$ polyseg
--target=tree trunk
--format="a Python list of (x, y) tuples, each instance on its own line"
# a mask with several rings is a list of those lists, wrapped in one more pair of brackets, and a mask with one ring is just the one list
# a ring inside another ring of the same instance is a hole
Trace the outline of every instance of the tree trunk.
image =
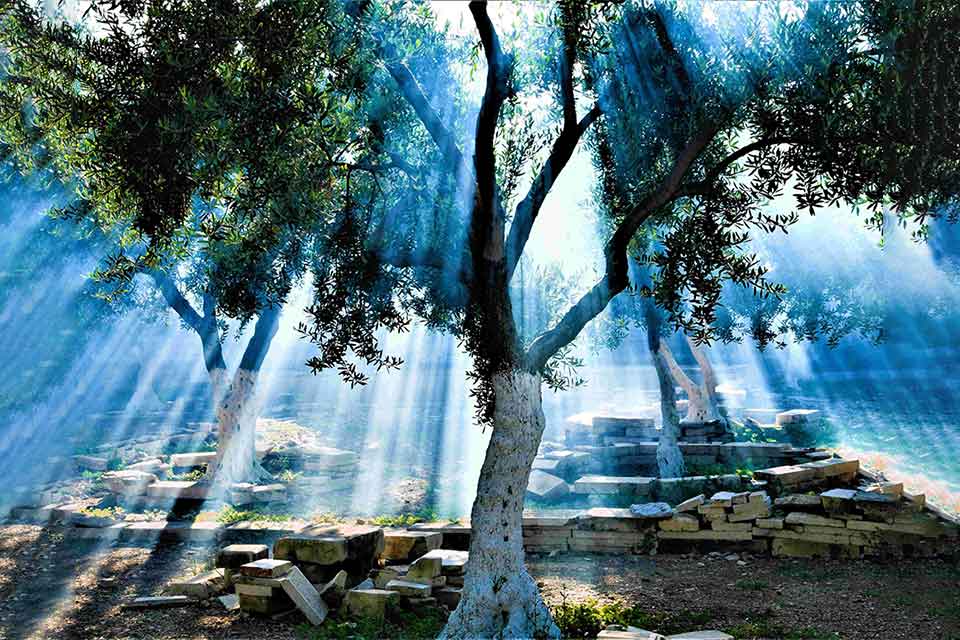
[(529, 475), (545, 424), (541, 403), (540, 376), (522, 371), (495, 374), (493, 382), (495, 393), (494, 424), (481, 472), (471, 516), (472, 534), (461, 601), (441, 635), (444, 639), (503, 638), (559, 638), (559, 633), (533, 579), (525, 568), (522, 534), (522, 510)]
[(646, 311), (647, 341), (659, 382), (661, 417), (661, 427), (657, 450), (658, 473), (660, 477), (682, 477), (685, 473), (685, 466), (682, 453), (679, 447), (679, 418), (676, 407), (675, 381), (671, 375), (669, 362), (672, 358), (669, 349), (660, 336), (661, 326), (659, 313), (651, 301), (647, 301)]
[(702, 379), (701, 391), (703, 411), (707, 417), (703, 421), (721, 420), (725, 418), (720, 409), (720, 403), (716, 389), (718, 384), (717, 377), (707, 354), (703, 347), (695, 343), (688, 335), (686, 338), (692, 354), (700, 367)]
[(239, 368), (217, 407), (218, 438), (216, 459), (208, 468), (208, 476), (223, 487), (240, 482), (257, 482), (271, 479), (270, 474), (264, 470), (256, 459), (255, 450), (256, 421), (258, 414), (256, 395), (257, 372)]

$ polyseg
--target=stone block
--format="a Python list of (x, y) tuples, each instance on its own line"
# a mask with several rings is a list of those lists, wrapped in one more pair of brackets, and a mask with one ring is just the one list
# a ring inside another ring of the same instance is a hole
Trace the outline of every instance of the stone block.
[(556, 459), (549, 459), (541, 457), (538, 457), (534, 459), (532, 466), (532, 470), (537, 470), (556, 475), (561, 472), (559, 468), (561, 464), (561, 461)]
[(345, 561), (347, 557), (347, 542), (345, 538), (335, 535), (325, 536), (293, 535), (281, 537), (274, 544), (274, 557), (302, 563), (309, 563), (323, 565), (333, 565)]
[(843, 528), (847, 525), (844, 520), (830, 518), (814, 514), (801, 512), (793, 512), (786, 514), (785, 523), (789, 525), (804, 525), (822, 527)]
[(87, 455), (75, 455), (71, 457), (78, 469), (82, 470), (97, 471), (107, 471), (109, 461), (105, 458)]
[(711, 529), (702, 529), (696, 532), (690, 531), (662, 531), (658, 532), (658, 537), (667, 540), (689, 540), (704, 541), (735, 542), (750, 541), (752, 537), (751, 531), (744, 531), (740, 530), (730, 531), (723, 531)]
[(219, 568), (232, 569), (238, 569), (243, 565), (263, 559), (267, 559), (269, 555), (269, 549), (266, 545), (256, 544), (235, 544), (221, 548), (217, 555), (215, 566)]
[(610, 626), (599, 633), (596, 640), (665, 640), (664, 636), (632, 626), (623, 627), (619, 626)]
[(443, 549), (435, 549), (427, 553), (424, 557), (431, 558), (440, 558), (441, 562), (441, 573), (446, 576), (457, 575), (463, 575), (469, 555), (468, 552), (455, 550)]
[(700, 494), (692, 498), (685, 500), (676, 506), (674, 510), (679, 513), (690, 512), (696, 512), (699, 506), (704, 504), (706, 499), (704, 495)]
[(328, 607), (316, 589), (297, 568), (293, 567), (289, 572), (284, 575), (280, 581), (282, 588), (287, 596), (305, 616), (312, 625), (317, 626), (323, 623), (328, 614)]
[(435, 585), (435, 578), (440, 577), (442, 572), (442, 559), (435, 557), (421, 557), (414, 562), (409, 568), (404, 580), (424, 584)]
[(664, 531), (698, 531), (700, 527), (698, 518), (694, 515), (686, 513), (676, 513), (672, 518), (665, 520), (659, 521), (659, 528)]
[(574, 493), (581, 494), (613, 495), (617, 494), (630, 495), (648, 495), (655, 480), (654, 478), (634, 476), (619, 476), (585, 475), (574, 482)]
[(428, 597), (431, 595), (432, 587), (426, 584), (422, 584), (405, 580), (396, 579), (388, 582), (386, 586), (386, 590), (394, 591), (403, 596), (415, 598), (420, 597)]
[(356, 618), (370, 618), (376, 620), (383, 620), (389, 607), (399, 604), (399, 593), (395, 591), (382, 589), (354, 589), (347, 591), (344, 604), (349, 615)]
[(545, 501), (557, 501), (566, 498), (570, 493), (570, 488), (563, 479), (540, 470), (533, 470), (530, 474), (526, 491), (527, 497)]
[(754, 522), (754, 526), (763, 529), (784, 529), (784, 518), (759, 518)]
[(161, 498), (173, 500), (181, 499), (194, 500), (200, 500), (205, 499), (209, 490), (209, 485), (194, 481), (178, 481), (160, 480), (149, 485), (146, 489), (146, 495), (153, 498)]
[(174, 467), (191, 467), (206, 466), (213, 462), (216, 458), (216, 451), (209, 452), (199, 452), (174, 454), (170, 456), (170, 464)]
[(213, 569), (185, 580), (177, 581), (170, 584), (165, 588), (164, 593), (171, 595), (182, 595), (204, 600), (223, 593), (227, 587), (227, 583), (223, 569)]
[(242, 565), (240, 571), (243, 576), (262, 578), (276, 578), (284, 575), (290, 572), (293, 568), (292, 562), (286, 560), (272, 559), (262, 559)]
[(187, 596), (179, 595), (171, 596), (136, 597), (130, 602), (123, 605), (124, 608), (135, 609), (152, 609), (188, 606), (196, 602), (196, 600)]
[(666, 640), (734, 640), (734, 636), (715, 630), (705, 630), (703, 631), (695, 631), (667, 636)]
[(817, 410), (801, 409), (795, 409), (782, 412), (776, 415), (775, 422), (778, 426), (783, 426), (787, 424), (807, 424), (815, 422), (820, 419), (820, 412)]
[(817, 479), (817, 470), (797, 465), (786, 465), (759, 470), (754, 472), (754, 477), (780, 486), (787, 487), (800, 484)]
[(389, 562), (408, 563), (440, 547), (443, 539), (443, 534), (439, 532), (400, 530), (385, 530), (384, 535), (384, 549), (381, 555), (383, 559)]
[(739, 531), (748, 532), (752, 531), (753, 526), (751, 522), (731, 522), (719, 520), (709, 522), (711, 529), (717, 531)]
[(789, 494), (775, 498), (774, 504), (777, 508), (788, 511), (819, 511), (822, 506), (821, 496), (801, 494)]
[(125, 469), (118, 471), (111, 471), (104, 473), (101, 479), (111, 493), (123, 496), (136, 496), (145, 495), (148, 486), (158, 481), (157, 476), (152, 473), (137, 470)]
[(138, 462), (127, 465), (125, 470), (139, 471), (152, 474), (159, 476), (165, 475), (169, 471), (171, 467), (159, 458), (149, 458), (151, 459), (142, 460)]
[(805, 558), (822, 557), (829, 558), (831, 550), (830, 544), (778, 538), (773, 540), (771, 548), (771, 552), (774, 557), (801, 557)]
[(458, 606), (461, 598), (462, 590), (460, 587), (453, 587), (447, 586), (433, 590), (434, 596), (441, 605), (452, 611)]
[(859, 469), (859, 460), (846, 460), (838, 458), (831, 458), (829, 459), (803, 463), (797, 466), (807, 469), (812, 469), (815, 473), (817, 479), (828, 479), (840, 476), (849, 476), (855, 474)]

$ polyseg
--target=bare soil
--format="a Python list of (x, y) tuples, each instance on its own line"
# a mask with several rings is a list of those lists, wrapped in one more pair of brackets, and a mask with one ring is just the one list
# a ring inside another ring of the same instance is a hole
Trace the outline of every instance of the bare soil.
[[(551, 606), (595, 600), (602, 602), (619, 600), (655, 615), (667, 629), (720, 628), (734, 631), (738, 637), (946, 640), (960, 640), (960, 566), (941, 560), (906, 560), (893, 563), (777, 560), (740, 555), (738, 560), (708, 555), (629, 557), (563, 555), (550, 558), (530, 558), (530, 569)], [(303, 618), (295, 613), (280, 619), (262, 619), (224, 610), (216, 600), (181, 608), (146, 611), (123, 609), (122, 604), (139, 595), (158, 595), (171, 579), (201, 572), (214, 550), (205, 544), (117, 545), (75, 536), (70, 529), (24, 525), (0, 526), (0, 640), (130, 638), (172, 639), (255, 638), (268, 640), (298, 638)]]

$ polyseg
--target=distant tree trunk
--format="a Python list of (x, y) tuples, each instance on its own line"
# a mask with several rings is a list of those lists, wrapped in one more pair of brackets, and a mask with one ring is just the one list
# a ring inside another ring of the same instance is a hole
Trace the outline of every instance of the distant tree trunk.
[(253, 335), (248, 343), (238, 368), (229, 386), (225, 389), (215, 382), (216, 378), (225, 379), (225, 369), (222, 374), (210, 372), (215, 394), (223, 394), (217, 400), (217, 419), (218, 431), (217, 454), (213, 463), (208, 466), (207, 478), (225, 487), (238, 482), (257, 482), (272, 479), (271, 475), (261, 467), (256, 458), (256, 422), (259, 412), (256, 389), (260, 369), (278, 327), (279, 308), (270, 308), (262, 311), (257, 321)]
[(525, 568), (521, 525), (524, 498), (531, 468), (545, 424), (541, 401), (541, 380), (539, 375), (521, 371), (512, 371), (494, 376), (495, 402), (494, 426), (481, 471), (471, 517), (472, 533), (462, 598), (440, 637), (448, 639), (499, 638), (559, 638), (559, 633), (533, 579)]
[[(687, 394), (688, 402), (687, 414), (682, 423), (698, 423), (709, 422), (721, 419), (716, 400), (715, 387), (715, 378), (713, 384), (713, 393), (708, 392), (706, 385), (699, 385), (690, 378), (677, 363), (666, 342), (661, 341), (661, 351), (668, 369), (678, 385), (682, 387)], [(712, 377), (712, 367), (710, 371)]]
[(692, 354), (700, 367), (702, 379), (701, 389), (708, 419), (704, 421), (720, 420), (724, 419), (723, 413), (720, 408), (719, 396), (717, 392), (718, 382), (715, 371), (704, 347), (695, 343), (691, 337), (685, 336)]
[(658, 472), (660, 477), (682, 477), (685, 473), (685, 466), (682, 453), (679, 447), (679, 418), (676, 407), (676, 398), (675, 385), (664, 350), (668, 350), (660, 335), (661, 325), (659, 313), (652, 301), (645, 301), (645, 310), (648, 346), (658, 378), (660, 394), (661, 427), (657, 451)]

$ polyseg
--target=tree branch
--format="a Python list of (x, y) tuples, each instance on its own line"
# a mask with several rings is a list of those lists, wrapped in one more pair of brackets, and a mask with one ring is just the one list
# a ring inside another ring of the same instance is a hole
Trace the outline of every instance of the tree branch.
[(806, 144), (805, 140), (798, 138), (783, 136), (776, 136), (755, 141), (738, 149), (731, 153), (713, 167), (706, 175), (703, 180), (689, 185), (683, 189), (683, 195), (706, 195), (712, 187), (714, 181), (724, 173), (733, 163), (754, 152), (769, 146), (784, 144)]
[(220, 342), (215, 312), (216, 300), (210, 293), (204, 292), (203, 298), (204, 316), (201, 316), (179, 290), (174, 281), (169, 275), (162, 271), (155, 269), (149, 272), (168, 305), (176, 312), (181, 319), (197, 333), (201, 340), (205, 366), (208, 372), (227, 369)]
[(600, 314), (612, 298), (625, 289), (628, 283), (628, 261), (627, 250), (632, 237), (643, 223), (659, 209), (682, 195), (681, 183), (690, 167), (704, 149), (713, 139), (718, 129), (718, 125), (712, 124), (705, 128), (692, 139), (678, 156), (671, 171), (665, 179), (658, 190), (646, 197), (625, 216), (616, 229), (605, 247), (606, 264), (604, 277), (569, 309), (557, 325), (537, 337), (530, 346), (525, 357), (525, 364), (530, 371), (541, 371), (550, 357), (577, 337), (587, 323)]
[(698, 391), (698, 387), (694, 381), (685, 373), (676, 361), (666, 341), (661, 341), (658, 350), (666, 363), (671, 375), (678, 385), (682, 387), (691, 398)]
[(180, 291), (172, 278), (164, 272), (157, 270), (153, 270), (149, 273), (167, 303), (185, 323), (200, 335), (204, 329), (204, 319), (193, 307)]
[(495, 145), (496, 128), (503, 103), (511, 94), (510, 79), (512, 60), (503, 53), (497, 33), (487, 13), (486, 2), (474, 1), (469, 6), (479, 34), (487, 62), (486, 85), (476, 123), (474, 164), (479, 207), (475, 207), (472, 224), (471, 245), (475, 261), (483, 259), (498, 261), (504, 257), (503, 236), (505, 224), (505, 216), (497, 193)]
[(397, 84), (401, 93), (417, 114), (444, 157), (450, 164), (460, 169), (468, 168), (462, 153), (457, 144), (454, 136), (446, 126), (433, 108), (418, 82), (406, 65), (399, 60), (399, 55), (394, 47), (390, 43), (380, 42), (380, 47), (383, 53), (385, 67)]
[(254, 334), (250, 339), (245, 349), (239, 365), (240, 369), (253, 372), (259, 371), (266, 356), (273, 338), (277, 331), (281, 305), (271, 305), (261, 310), (255, 326)]
[(540, 171), (533, 181), (527, 194), (517, 206), (511, 224), (506, 249), (508, 282), (511, 278), (519, 261), (534, 224), (545, 199), (557, 179), (571, 157), (581, 137), (590, 126), (602, 113), (599, 104), (595, 104), (579, 123), (569, 130), (566, 124), (554, 144), (550, 154)]

